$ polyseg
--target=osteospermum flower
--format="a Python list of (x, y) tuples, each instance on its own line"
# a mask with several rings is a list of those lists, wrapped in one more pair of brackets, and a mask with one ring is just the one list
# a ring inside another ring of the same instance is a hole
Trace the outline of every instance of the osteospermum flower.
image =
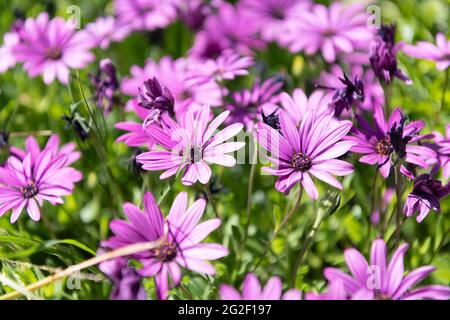
[(27, 141), (27, 151), (23, 159), (15, 156), (10, 156), (6, 162), (4, 167), (0, 167), (0, 217), (12, 209), (12, 214), (10, 220), (13, 224), (19, 217), (25, 207), (30, 218), (36, 221), (40, 220), (41, 215), (40, 208), (43, 204), (44, 200), (48, 201), (53, 205), (62, 204), (64, 200), (60, 197), (71, 194), (75, 183), (81, 180), (82, 175), (79, 171), (67, 166), (71, 161), (72, 152), (65, 153), (53, 147), (57, 144), (53, 143), (40, 151), (38, 147), (33, 143), (33, 139), (29, 138)]
[(448, 179), (450, 176), (450, 124), (447, 124), (446, 128), (445, 137), (438, 132), (434, 132), (438, 159), (437, 163), (443, 168), (443, 175), (444, 179)]
[(428, 174), (423, 174), (415, 178), (413, 190), (408, 196), (403, 209), (406, 216), (409, 217), (418, 212), (416, 220), (420, 223), (429, 213), (431, 209), (440, 212), (440, 200), (446, 197), (450, 192), (450, 184), (442, 185), (441, 181), (434, 179)]
[(164, 28), (176, 19), (176, 10), (171, 1), (151, 0), (114, 0), (114, 10), (119, 23), (123, 25), (127, 25), (134, 30), (144, 30), (151, 31), (157, 28)]
[(63, 84), (68, 84), (70, 69), (79, 69), (84, 68), (87, 64), (95, 59), (94, 55), (89, 50), (92, 44), (86, 37), (85, 31), (78, 31), (71, 27), (60, 17), (56, 17), (50, 20), (47, 13), (43, 11), (36, 19), (32, 18), (28, 18), (19, 32), (21, 42), (14, 46), (13, 52), (18, 62), (22, 62), (30, 77), (34, 77), (42, 74), (45, 84), (51, 84), (56, 78)]
[(362, 5), (356, 4), (345, 6), (338, 2), (334, 2), (328, 8), (321, 4), (317, 4), (313, 6), (312, 10), (304, 10), (301, 15), (301, 18), (293, 20), (290, 30), (286, 36), (286, 41), (289, 42), (289, 48), (291, 52), (298, 52), (303, 51), (310, 55), (320, 50), (325, 61), (331, 63), (335, 61), (337, 55), (341, 53), (345, 54), (353, 52), (358, 47), (372, 37), (372, 33), (366, 25), (367, 20), (367, 16)]
[[(384, 178), (388, 178), (393, 162), (391, 156), (394, 151), (394, 142), (391, 133), (402, 127), (402, 132), (400, 133), (405, 154), (396, 156), (404, 159), (408, 163), (425, 168), (429, 166), (427, 160), (436, 158), (435, 152), (428, 147), (414, 144), (425, 136), (419, 136), (418, 134), (425, 124), (423, 121), (413, 121), (403, 126), (405, 119), (399, 108), (395, 109), (390, 116), (388, 121), (386, 121), (382, 107), (378, 105), (374, 107), (374, 123), (372, 127), (363, 117), (356, 115), (360, 128), (354, 130), (355, 135), (346, 138), (356, 143), (351, 149), (352, 152), (364, 154), (359, 160), (360, 162), (372, 165), (378, 165), (380, 172)], [(412, 175), (402, 163), (401, 168), (402, 173), (411, 178)]]
[(14, 67), (17, 61), (13, 51), (14, 46), (18, 44), (20, 40), (19, 35), (15, 32), (8, 32), (3, 35), (3, 44), (0, 48), (0, 73), (4, 73), (9, 69)]
[[(116, 141), (119, 142), (123, 142), (127, 145), (133, 147), (147, 146), (149, 149), (153, 146), (155, 142), (153, 138), (149, 137), (145, 132), (143, 128), (142, 122), (138, 122), (129, 120), (116, 123), (114, 127), (117, 129), (126, 131), (128, 132), (118, 137)], [(146, 109), (139, 106), (135, 99), (132, 107), (136, 115), (143, 121), (147, 118), (151, 110)]]
[(223, 112), (208, 124), (210, 116), (210, 107), (206, 105), (196, 114), (195, 118), (191, 111), (187, 111), (180, 121), (180, 125), (172, 121), (171, 130), (167, 131), (157, 126), (151, 125), (146, 128), (147, 134), (153, 137), (158, 144), (164, 147), (168, 151), (162, 151), (156, 150), (147, 152), (137, 156), (137, 160), (141, 163), (143, 169), (154, 171), (165, 170), (159, 179), (165, 179), (175, 174), (180, 170), (186, 168), (182, 178), (182, 183), (186, 185), (192, 185), (198, 181), (203, 184), (208, 183), (212, 173), (208, 164), (217, 164), (228, 167), (233, 167), (236, 163), (234, 157), (228, 154), (241, 148), (246, 144), (243, 142), (223, 142), (237, 135), (242, 130), (243, 125), (239, 123), (235, 123), (216, 133), (215, 132), (218, 128), (225, 120), (230, 111)]
[(110, 227), (114, 235), (106, 241), (102, 242), (102, 246), (114, 249), (134, 243), (152, 241), (163, 239), (162, 244), (155, 249), (133, 255), (133, 257), (141, 262), (143, 267), (137, 271), (141, 276), (150, 277), (155, 277), (158, 298), (166, 299), (168, 295), (170, 277), (172, 286), (176, 286), (181, 282), (182, 273), (180, 266), (199, 273), (213, 275), (216, 269), (206, 261), (215, 260), (228, 255), (228, 250), (221, 245), (214, 243), (201, 243), (210, 233), (219, 227), (221, 223), (220, 219), (211, 219), (199, 224), (205, 209), (206, 202), (202, 199), (197, 200), (188, 209), (188, 198), (187, 193), (181, 192), (176, 198), (166, 219), (162, 213), (151, 193), (146, 193), (144, 197), (144, 212), (129, 202), (122, 207), (130, 222), (115, 219), (111, 222)]
[(350, 121), (338, 121), (333, 118), (332, 114), (328, 113), (319, 114), (313, 110), (306, 113), (301, 122), (299, 128), (296, 127), (294, 121), (284, 113), (280, 113), (280, 133), (265, 124), (260, 123), (256, 135), (259, 144), (272, 154), (269, 158), (274, 167), (264, 167), (263, 170), (268, 173), (279, 177), (275, 185), (277, 190), (287, 194), (294, 185), (301, 183), (308, 195), (313, 199), (318, 199), (319, 192), (311, 176), (315, 177), (337, 188), (342, 189), (342, 185), (333, 175), (344, 176), (353, 172), (352, 164), (336, 159), (344, 154), (355, 144), (350, 141), (342, 141), (353, 125)]
[(87, 24), (85, 28), (86, 34), (90, 39), (90, 40), (94, 42), (94, 46), (98, 46), (102, 49), (107, 49), (111, 42), (119, 42), (126, 38), (131, 31), (130, 27), (126, 24), (120, 23), (112, 16), (107, 16), (105, 17), (99, 17), (93, 22)]
[(238, 292), (235, 288), (225, 284), (220, 286), (220, 296), (222, 300), (301, 300), (301, 294), (299, 290), (295, 289), (291, 289), (282, 294), (282, 283), (279, 277), (273, 277), (269, 279), (264, 287), (262, 289), (258, 279), (253, 273), (249, 273), (245, 278), (242, 287), (242, 294)]
[(443, 33), (438, 33), (436, 36), (436, 45), (429, 42), (420, 41), (415, 45), (404, 45), (401, 50), (408, 55), (412, 57), (434, 61), (436, 62), (436, 68), (441, 71), (447, 69), (450, 65), (450, 40), (447, 40)]
[[(412, 271), (404, 275), (404, 264), (403, 260), (404, 254), (408, 248), (408, 244), (401, 245), (393, 254), (388, 264), (387, 258), (387, 250), (385, 242), (381, 239), (376, 239), (372, 244), (370, 256), (370, 265), (358, 250), (354, 249), (347, 249), (344, 254), (346, 263), (351, 273), (350, 275), (336, 268), (325, 268), (324, 275), (329, 282), (329, 298), (340, 299), (369, 300), (402, 300), (425, 299), (450, 299), (450, 288), (445, 286), (433, 285), (426, 286), (419, 288), (414, 288), (417, 284), (436, 269), (432, 266), (423, 266)], [(307, 295), (308, 298), (312, 296)]]

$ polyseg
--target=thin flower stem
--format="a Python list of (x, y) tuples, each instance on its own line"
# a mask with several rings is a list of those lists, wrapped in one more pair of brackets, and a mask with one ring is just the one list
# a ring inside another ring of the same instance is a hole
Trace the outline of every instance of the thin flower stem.
[(257, 151), (256, 138), (255, 140), (254, 147), (255, 145), (250, 171), (249, 180), (247, 194), (247, 206), (246, 210), (247, 214), (247, 220), (245, 228), (244, 235), (241, 246), (241, 249), (239, 253), (241, 255), (246, 242), (248, 237), (249, 228), (252, 221), (252, 200), (254, 181), (256, 169), (257, 155)]
[(284, 218), (280, 224), (275, 228), (274, 233), (270, 239), (265, 249), (265, 250), (261, 256), (253, 269), (253, 271), (257, 269), (268, 253), (273, 242), (280, 232), (289, 221), (300, 206), (303, 192), (303, 189), (300, 185), (300, 188), (296, 203), (295, 205)]
[(325, 215), (325, 211), (321, 207), (317, 212), (316, 216), (311, 229), (308, 234), (298, 255), (291, 273), (291, 287), (295, 287), (297, 275), (299, 269), (302, 263), (306, 253), (318, 230)]
[[(75, 265), (73, 265), (59, 272), (42, 279), (23, 288), (29, 293), (54, 282), (86, 268), (94, 266), (102, 262), (116, 258), (133, 254), (147, 250), (151, 250), (157, 247), (162, 243), (164, 239), (160, 239), (155, 241), (137, 243), (120, 248), (92, 258)], [(23, 295), (23, 292), (15, 291), (14, 292), (5, 294), (0, 296), (0, 300), (11, 300), (19, 297)]]
[(438, 122), (439, 115), (441, 110), (443, 110), (445, 103), (447, 89), (449, 81), (449, 70), (450, 68), (447, 68), (445, 74), (445, 78), (443, 87), (441, 100), (440, 105), (436, 111), (435, 116), (435, 122)]
[(206, 194), (208, 201), (211, 205), (213, 209), (214, 213), (216, 217), (216, 218), (220, 218), (220, 217), (217, 210), (216, 204), (214, 200), (214, 198), (210, 190), (209, 185), (204, 185), (204, 190)]
[(388, 118), (391, 113), (391, 103), (392, 85), (390, 84), (386, 84), (388, 85), (383, 85), (384, 92), (385, 98), (385, 103), (386, 115)]
[[(375, 168), (375, 172), (372, 180), (371, 197), (371, 201), (370, 210), (368, 218), (368, 227), (367, 231), (368, 239), (367, 243), (370, 248), (371, 236), (370, 238), (372, 225), (371, 221), (371, 217), (374, 211), (375, 207), (377, 182), (378, 174), (378, 168)], [(380, 209), (379, 215), (379, 221), (381, 227), (381, 207)]]
[(395, 167), (395, 186), (397, 203), (396, 204), (396, 220), (395, 243), (398, 244), (400, 237), (401, 226), (402, 204), (401, 198), (402, 196), (401, 175), (400, 168), (400, 163), (398, 163)]

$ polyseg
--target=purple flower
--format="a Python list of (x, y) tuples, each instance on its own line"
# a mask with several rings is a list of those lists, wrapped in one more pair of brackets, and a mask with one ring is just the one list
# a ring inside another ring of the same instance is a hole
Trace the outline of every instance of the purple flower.
[[(425, 124), (423, 121), (413, 121), (404, 126), (401, 133), (396, 133), (404, 120), (404, 117), (399, 108), (395, 109), (386, 123), (386, 121), (382, 107), (378, 104), (374, 109), (374, 123), (372, 127), (362, 116), (356, 116), (361, 129), (354, 129), (354, 136), (346, 138), (357, 143), (350, 150), (356, 153), (365, 154), (359, 160), (360, 162), (372, 165), (378, 165), (381, 173), (384, 178), (388, 178), (393, 163), (391, 156), (393, 152), (402, 147), (404, 154), (397, 154), (398, 157), (404, 157), (405, 162), (425, 168), (429, 166), (426, 160), (433, 159), (437, 156), (434, 151), (429, 147), (413, 144), (425, 137), (418, 134)], [(401, 168), (402, 172), (411, 179), (412, 175), (402, 163)], [(397, 135), (400, 141), (395, 143), (399, 145), (394, 148), (392, 137)]]
[(34, 138), (30, 137), (27, 140), (27, 149), (25, 154), (22, 154), (19, 149), (15, 149), (15, 153), (7, 159), (4, 167), (0, 167), (0, 217), (12, 209), (12, 214), (10, 220), (13, 224), (19, 217), (25, 207), (32, 220), (39, 221), (41, 216), (40, 208), (43, 204), (44, 200), (49, 201), (52, 205), (63, 204), (62, 196), (70, 195), (74, 188), (74, 184), (82, 179), (82, 174), (78, 171), (68, 166), (74, 159), (78, 155), (71, 151), (71, 146), (58, 150), (57, 140), (56, 135), (50, 143), (41, 151)]
[(420, 41), (415, 45), (403, 45), (402, 51), (408, 55), (415, 58), (431, 60), (436, 62), (436, 68), (441, 71), (447, 69), (450, 64), (450, 40), (446, 40), (445, 34), (439, 32), (436, 36), (436, 45), (428, 42)]
[(282, 42), (289, 27), (293, 20), (302, 18), (302, 11), (310, 6), (310, 1), (286, 0), (244, 0), (240, 2), (243, 10), (244, 14), (248, 16), (248, 20), (253, 23), (260, 34), (262, 39), (267, 42), (276, 41), (280, 43)]
[(362, 5), (358, 4), (344, 6), (339, 2), (335, 2), (329, 7), (319, 4), (314, 5), (312, 10), (304, 10), (299, 18), (294, 20), (289, 32), (287, 31), (286, 40), (289, 44), (289, 48), (291, 52), (297, 52), (304, 51), (306, 54), (311, 55), (320, 50), (324, 59), (329, 63), (335, 62), (338, 53), (346, 54), (351, 53), (363, 43), (372, 38), (372, 32), (366, 27), (367, 16)]
[(118, 22), (122, 25), (127, 25), (134, 30), (144, 30), (151, 31), (158, 28), (164, 28), (176, 19), (176, 10), (171, 1), (151, 0), (114, 0), (114, 11), (117, 16)]
[(209, 5), (205, 4), (203, 0), (173, 0), (174, 5), (177, 10), (178, 14), (180, 18), (190, 29), (194, 31), (198, 31), (202, 27), (205, 20), (208, 14), (210, 13), (210, 9)]
[(341, 141), (350, 130), (353, 124), (349, 121), (336, 121), (330, 113), (317, 114), (314, 110), (306, 113), (297, 129), (294, 122), (284, 112), (280, 113), (280, 132), (262, 123), (259, 124), (259, 128), (256, 133), (256, 138), (261, 146), (272, 154), (268, 158), (272, 163), (274, 167), (264, 167), (263, 170), (268, 173), (279, 177), (275, 185), (277, 190), (287, 194), (295, 184), (301, 183), (308, 195), (313, 199), (317, 199), (319, 195), (318, 190), (312, 179), (311, 175), (337, 188), (342, 189), (342, 185), (333, 175), (344, 176), (353, 172), (352, 164), (336, 159), (344, 154), (355, 144), (350, 141)]
[(382, 26), (377, 36), (373, 42), (370, 55), (370, 63), (375, 74), (382, 83), (389, 84), (393, 79), (394, 76), (403, 81), (408, 85), (412, 84), (412, 81), (398, 68), (397, 61), (397, 54), (404, 44), (402, 43), (395, 44), (394, 40), (396, 27), (394, 24), (389, 26)]
[(94, 56), (89, 50), (92, 44), (87, 40), (85, 31), (77, 31), (69, 26), (60, 16), (49, 20), (47, 12), (42, 12), (36, 19), (28, 18), (25, 22), (23, 27), (20, 31), (20, 43), (13, 47), (13, 52), (18, 62), (22, 62), (30, 77), (34, 77), (41, 74), (46, 85), (51, 84), (56, 77), (63, 84), (68, 84), (70, 69), (79, 69), (83, 68), (90, 62), (94, 60)]
[(442, 185), (441, 181), (433, 179), (430, 174), (423, 174), (414, 179), (414, 186), (412, 192), (408, 196), (403, 209), (406, 216), (411, 217), (418, 210), (417, 222), (421, 223), (426, 216), (427, 216), (431, 209), (440, 212), (440, 199), (446, 197), (450, 192), (450, 184)]
[[(425, 286), (420, 288), (414, 289), (415, 285), (425, 278), (436, 269), (432, 266), (423, 266), (412, 271), (404, 276), (404, 264), (403, 260), (404, 254), (408, 247), (407, 243), (402, 245), (393, 254), (388, 264), (387, 261), (387, 250), (385, 242), (381, 239), (376, 239), (372, 244), (370, 256), (370, 265), (358, 250), (354, 249), (347, 249), (344, 254), (346, 263), (351, 273), (350, 275), (336, 268), (326, 268), (324, 271), (325, 278), (329, 281), (328, 292), (322, 298), (326, 299), (381, 300), (402, 300), (425, 299), (443, 299), (445, 300), (450, 298), (450, 288), (445, 286), (433, 285)], [(314, 294), (307, 294), (307, 299), (321, 297)]]
[(0, 48), (0, 73), (4, 73), (9, 69), (14, 67), (17, 61), (14, 53), (13, 52), (13, 48), (20, 42), (20, 38), (17, 32), (8, 32), (3, 35), (3, 44)]
[(238, 292), (235, 288), (225, 284), (220, 286), (220, 296), (222, 300), (301, 300), (301, 292), (296, 289), (287, 290), (283, 295), (282, 290), (282, 283), (279, 277), (273, 277), (269, 279), (264, 287), (262, 289), (258, 278), (252, 273), (248, 273), (243, 282), (242, 294)]
[(438, 159), (437, 164), (443, 168), (443, 175), (444, 179), (448, 179), (450, 176), (450, 124), (447, 124), (446, 129), (446, 137), (442, 136), (439, 132), (434, 132)]
[(119, 85), (116, 72), (116, 68), (110, 59), (104, 59), (100, 61), (100, 65), (99, 70), (97, 75), (90, 75), (90, 79), (92, 84), (96, 90), (94, 97), (97, 107), (105, 110), (105, 112), (109, 112), (113, 108), (114, 101), (117, 96)]
[(102, 246), (113, 249), (140, 242), (154, 241), (158, 239), (164, 239), (163, 243), (158, 247), (152, 250), (133, 255), (133, 257), (141, 262), (143, 267), (137, 271), (141, 276), (155, 277), (158, 299), (167, 299), (168, 295), (170, 276), (172, 286), (177, 286), (181, 281), (182, 273), (180, 266), (199, 273), (213, 275), (216, 269), (206, 261), (218, 259), (227, 255), (229, 251), (220, 244), (212, 243), (200, 244), (210, 233), (219, 227), (221, 223), (220, 219), (211, 219), (199, 224), (205, 209), (206, 202), (202, 199), (197, 200), (188, 208), (188, 193), (182, 192), (176, 198), (170, 210), (169, 216), (165, 219), (161, 211), (151, 193), (146, 193), (144, 197), (144, 213), (137, 207), (130, 203), (126, 203), (123, 208), (130, 222), (119, 220), (114, 220), (109, 224), (114, 235), (106, 241), (102, 242)]
[(102, 50), (107, 49), (112, 41), (119, 42), (126, 38), (131, 31), (128, 25), (118, 23), (114, 17), (110, 16), (104, 17), (98, 17), (95, 21), (88, 24), (85, 26), (86, 35), (90, 40), (94, 42), (94, 46), (99, 46)]
[(215, 132), (224, 121), (230, 112), (227, 111), (223, 112), (207, 125), (210, 117), (210, 107), (206, 105), (196, 114), (195, 118), (192, 112), (188, 110), (182, 118), (180, 124), (173, 122), (171, 128), (167, 131), (155, 125), (151, 125), (146, 128), (147, 133), (154, 138), (157, 143), (167, 149), (167, 151), (162, 151), (156, 150), (144, 153), (137, 157), (138, 162), (143, 164), (142, 168), (146, 170), (156, 171), (165, 170), (159, 179), (165, 179), (175, 174), (180, 170), (186, 168), (182, 178), (182, 183), (186, 185), (192, 185), (199, 181), (203, 184), (208, 183), (212, 173), (208, 164), (217, 164), (228, 167), (232, 167), (236, 164), (236, 160), (228, 153), (236, 151), (244, 146), (244, 142), (223, 142), (237, 135), (243, 128), (242, 124), (236, 123), (229, 126), (215, 134)]
[[(133, 147), (147, 146), (150, 150), (155, 142), (154, 140), (145, 133), (142, 123), (140, 123), (133, 121), (123, 121), (115, 124), (114, 128), (128, 132), (118, 137), (116, 141), (119, 142), (123, 142), (127, 145)], [(143, 108), (139, 106), (136, 100), (133, 100), (134, 103), (132, 105), (135, 114), (143, 121), (146, 119), (151, 111)]]
[(141, 284), (142, 275), (141, 277), (134, 268), (128, 265), (127, 259), (123, 257), (103, 262), (99, 265), (99, 269), (110, 278), (114, 285), (110, 295), (110, 300), (146, 300), (146, 295), (145, 288)]
[(168, 112), (172, 117), (174, 114), (174, 98), (172, 94), (169, 89), (165, 85), (161, 86), (157, 79), (154, 77), (143, 82), (143, 86), (139, 88), (139, 96), (138, 105), (143, 108), (155, 111), (157, 111), (157, 120), (162, 112)]

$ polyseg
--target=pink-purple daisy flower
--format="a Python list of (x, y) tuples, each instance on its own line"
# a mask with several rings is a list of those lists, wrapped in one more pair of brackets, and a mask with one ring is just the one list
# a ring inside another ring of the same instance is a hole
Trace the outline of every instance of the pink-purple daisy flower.
[(436, 68), (441, 71), (447, 69), (450, 65), (450, 40), (446, 39), (445, 35), (442, 33), (438, 33), (436, 36), (436, 45), (429, 42), (420, 41), (415, 45), (404, 45), (401, 50), (408, 55), (415, 58), (430, 60), (436, 62)]

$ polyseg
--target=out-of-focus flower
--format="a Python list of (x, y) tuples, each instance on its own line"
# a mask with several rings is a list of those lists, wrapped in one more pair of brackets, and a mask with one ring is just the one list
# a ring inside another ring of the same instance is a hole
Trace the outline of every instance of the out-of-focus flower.
[(220, 286), (220, 296), (222, 300), (301, 300), (301, 292), (296, 289), (291, 289), (282, 294), (282, 283), (280, 277), (273, 277), (269, 279), (264, 287), (262, 289), (258, 279), (253, 273), (249, 273), (245, 278), (242, 287), (242, 294), (232, 286), (224, 284)]
[(119, 258), (103, 262), (99, 265), (99, 269), (110, 278), (114, 285), (110, 295), (110, 300), (146, 300), (146, 295), (145, 288), (141, 284), (142, 275), (141, 277), (132, 266), (128, 266), (127, 258)]
[(382, 197), (381, 198), (381, 203), (377, 205), (376, 203), (374, 209), (371, 213), (370, 220), (373, 225), (378, 225), (380, 222), (381, 213), (386, 211), (387, 207), (388, 204), (391, 203), (393, 197), (395, 192), (395, 188), (389, 187), (384, 192)]
[(151, 31), (158, 28), (163, 28), (165, 27), (175, 20), (177, 13), (172, 1), (150, 0), (114, 0), (114, 11), (117, 17), (118, 23), (121, 25), (128, 26), (134, 30), (144, 30)]
[(193, 57), (202, 59), (215, 58), (221, 55), (225, 49), (231, 49), (241, 55), (251, 55), (253, 49), (262, 49), (266, 46), (264, 42), (256, 37), (256, 30), (253, 24), (248, 20), (239, 4), (235, 6), (226, 2), (221, 2), (217, 10), (216, 14), (208, 16), (204, 24), (204, 28), (195, 36), (194, 44), (189, 53)]
[(82, 173), (68, 166), (72, 162), (79, 157), (78, 153), (73, 152), (72, 145), (66, 146), (59, 150), (58, 145), (59, 138), (55, 135), (41, 152), (34, 137), (29, 137), (26, 144), (27, 149), (25, 154), (21, 154), (18, 148), (13, 153), (7, 160), (4, 167), (0, 167), (0, 217), (12, 209), (12, 214), (10, 220), (13, 224), (19, 217), (25, 207), (30, 218), (36, 221), (40, 220), (41, 215), (40, 208), (43, 204), (44, 200), (48, 201), (53, 205), (63, 204), (62, 196), (71, 195), (75, 183), (81, 180)]
[(422, 59), (431, 60), (436, 62), (436, 68), (441, 71), (447, 69), (450, 65), (450, 40), (447, 40), (443, 33), (438, 33), (436, 36), (436, 45), (429, 42), (420, 41), (415, 45), (404, 45), (402, 49), (403, 52), (412, 57)]
[(15, 55), (13, 51), (14, 46), (17, 45), (20, 41), (19, 35), (15, 32), (8, 32), (3, 35), (3, 44), (0, 48), (0, 73), (3, 73), (9, 69), (14, 67), (17, 61)]
[(309, 0), (244, 0), (240, 2), (243, 11), (246, 16), (248, 16), (248, 22), (255, 24), (256, 30), (260, 33), (262, 40), (269, 42), (273, 41), (282, 42), (285, 36), (285, 34), (289, 29), (289, 25), (297, 19), (302, 19), (302, 12), (311, 5)]
[(199, 224), (205, 209), (206, 203), (204, 199), (197, 200), (188, 208), (188, 194), (182, 191), (176, 198), (166, 219), (164, 217), (154, 198), (151, 193), (146, 193), (144, 197), (144, 212), (129, 202), (122, 207), (130, 222), (122, 220), (113, 220), (109, 227), (115, 235), (102, 243), (103, 247), (114, 249), (135, 243), (162, 240), (161, 245), (155, 249), (133, 255), (132, 257), (140, 261), (143, 267), (137, 271), (141, 276), (155, 277), (158, 299), (167, 299), (168, 295), (170, 275), (172, 287), (180, 284), (182, 275), (180, 266), (199, 273), (213, 275), (216, 269), (206, 261), (215, 260), (228, 255), (228, 250), (221, 245), (214, 243), (200, 243), (213, 231), (219, 227), (221, 223), (220, 219), (211, 219)]
[(117, 77), (116, 68), (110, 59), (102, 59), (100, 63), (99, 69), (97, 75), (90, 75), (90, 80), (96, 91), (95, 90), (94, 98), (96, 102), (97, 107), (105, 110), (105, 112), (109, 112), (113, 108), (114, 101), (117, 97), (119, 87), (119, 83)]
[[(142, 125), (144, 124), (129, 120), (116, 123), (114, 127), (121, 130), (127, 131), (129, 132), (118, 137), (116, 141), (123, 142), (127, 145), (133, 147), (147, 146), (150, 150), (154, 144), (154, 139), (148, 136), (145, 132)], [(134, 99), (133, 109), (135, 114), (144, 122), (150, 112), (150, 110), (140, 107)]]
[(111, 42), (120, 42), (128, 36), (131, 31), (130, 27), (127, 25), (118, 23), (114, 17), (110, 16), (104, 17), (98, 17), (95, 21), (90, 23), (86, 25), (85, 29), (86, 33), (87, 41), (93, 41), (93, 46), (98, 46), (102, 49), (107, 49)]
[(350, 130), (352, 126), (351, 121), (338, 121), (329, 113), (319, 114), (313, 110), (306, 113), (298, 129), (292, 119), (283, 112), (280, 113), (280, 133), (264, 123), (259, 123), (259, 127), (256, 133), (256, 139), (263, 148), (269, 151), (271, 155), (268, 159), (272, 162), (273, 167), (264, 167), (263, 170), (268, 173), (279, 177), (275, 185), (277, 190), (287, 194), (295, 184), (301, 183), (308, 195), (313, 199), (317, 199), (319, 195), (318, 190), (312, 179), (311, 175), (341, 190), (343, 186), (333, 175), (342, 176), (351, 174), (353, 170), (352, 164), (336, 159), (343, 155), (353, 146), (354, 142), (342, 140)]
[(443, 170), (443, 175), (444, 179), (449, 179), (450, 175), (450, 124), (447, 124), (446, 129), (446, 133), (445, 137), (438, 132), (434, 132), (435, 140), (435, 150), (437, 154), (437, 159), (436, 163), (437, 165), (436, 169), (442, 166)]
[(387, 250), (385, 242), (381, 239), (376, 239), (372, 244), (370, 256), (370, 265), (358, 250), (354, 249), (347, 249), (344, 254), (346, 263), (352, 275), (350, 275), (336, 268), (325, 268), (324, 275), (329, 282), (328, 291), (325, 295), (311, 294), (306, 294), (307, 299), (330, 299), (343, 300), (347, 299), (360, 300), (403, 300), (426, 299), (441, 299), (445, 300), (450, 298), (450, 288), (445, 286), (433, 285), (424, 286), (420, 288), (413, 289), (417, 284), (436, 269), (432, 266), (423, 266), (412, 271), (404, 276), (404, 264), (403, 260), (404, 254), (408, 247), (406, 244), (401, 245), (393, 254), (388, 264), (387, 261)]
[(412, 192), (409, 194), (404, 206), (404, 212), (407, 217), (410, 217), (418, 211), (417, 222), (421, 223), (426, 216), (427, 216), (431, 209), (440, 212), (440, 199), (446, 197), (450, 192), (450, 184), (442, 185), (441, 181), (434, 179), (428, 174), (423, 174), (414, 179), (414, 186)]
[(403, 81), (409, 85), (413, 82), (398, 68), (397, 57), (398, 51), (402, 48), (403, 44), (402, 42), (395, 44), (395, 37), (396, 25), (391, 25), (387, 26), (383, 25), (379, 31), (377, 36), (373, 42), (370, 55), (370, 63), (374, 72), (380, 81), (385, 84), (390, 84), (394, 76)]
[(279, 93), (284, 84), (285, 83), (276, 77), (272, 77), (262, 82), (260, 79), (257, 79), (250, 90), (246, 89), (232, 94), (232, 102), (225, 107), (230, 111), (230, 116), (226, 123), (242, 122), (249, 129), (254, 126), (255, 121), (260, 120), (261, 122), (261, 112), (272, 113), (276, 107), (272, 106), (279, 101)]
[(224, 166), (231, 167), (235, 165), (236, 161), (233, 156), (226, 154), (238, 150), (244, 146), (245, 142), (224, 142), (238, 134), (243, 128), (242, 124), (236, 123), (229, 126), (215, 134), (215, 132), (224, 121), (230, 112), (228, 111), (223, 112), (207, 125), (210, 117), (210, 107), (206, 105), (196, 114), (195, 118), (192, 112), (188, 110), (180, 120), (179, 124), (173, 122), (170, 131), (166, 131), (157, 126), (151, 125), (146, 128), (146, 132), (160, 145), (169, 151), (150, 151), (142, 154), (137, 157), (138, 161), (143, 164), (142, 169), (154, 171), (165, 170), (159, 179), (165, 179), (176, 174), (179, 170), (186, 169), (181, 180), (184, 185), (192, 185), (199, 181), (204, 185), (210, 180), (212, 172), (208, 164), (218, 164)]
[(313, 6), (312, 10), (304, 10), (301, 14), (301, 18), (292, 20), (284, 41), (289, 42), (289, 48), (291, 52), (298, 52), (303, 51), (307, 54), (310, 55), (320, 50), (324, 59), (329, 63), (334, 62), (339, 53), (345, 54), (353, 52), (362, 42), (366, 42), (373, 37), (372, 33), (366, 24), (367, 20), (367, 14), (365, 13), (364, 6), (360, 4), (356, 4), (345, 6), (338, 2), (333, 2), (329, 8), (321, 4), (317, 4)]
[(208, 14), (210, 14), (211, 8), (202, 0), (173, 0), (174, 5), (180, 18), (191, 30), (196, 31), (200, 30)]
[[(395, 150), (398, 158), (403, 158), (408, 163), (426, 168), (430, 165), (426, 162), (430, 159), (435, 159), (437, 154), (429, 147), (413, 144), (425, 137), (418, 134), (425, 124), (424, 121), (413, 121), (405, 125), (404, 124), (405, 119), (399, 108), (395, 109), (390, 116), (387, 123), (382, 107), (378, 104), (374, 109), (374, 124), (372, 127), (361, 115), (355, 115), (360, 126), (360, 129), (354, 129), (355, 136), (345, 138), (357, 143), (351, 149), (352, 152), (364, 154), (359, 160), (360, 162), (372, 165), (378, 165), (380, 172), (384, 178), (388, 178), (393, 162), (391, 155)], [(411, 179), (411, 174), (402, 163), (401, 171)], [(392, 137), (396, 137), (395, 142)]]
[[(208, 104), (212, 106), (219, 106), (221, 103), (222, 93), (221, 89), (216, 82), (212, 81), (201, 83), (195, 83), (187, 80), (191, 78), (192, 73), (192, 69), (196, 67), (196, 62), (192, 60), (184, 58), (179, 58), (175, 60), (167, 56), (160, 59), (158, 63), (150, 59), (146, 63), (143, 69), (137, 66), (132, 66), (130, 70), (131, 77), (123, 77), (121, 84), (121, 91), (126, 94), (134, 97), (138, 97), (139, 93), (138, 89), (146, 79), (155, 77), (170, 90), (174, 98), (175, 112), (177, 116), (183, 113), (188, 109), (196, 113), (204, 104)], [(137, 103), (133, 99), (129, 104)]]
[[(374, 105), (380, 105), (384, 104), (384, 93), (383, 89), (376, 78), (375, 75), (371, 69), (364, 71), (361, 65), (352, 65), (349, 74), (351, 78), (358, 78), (363, 84), (365, 97), (364, 101), (358, 104), (362, 109), (372, 111)], [(330, 72), (322, 71), (318, 83), (319, 86), (341, 89), (345, 87), (339, 79), (344, 72), (340, 66), (335, 64), (330, 68)]]
[(70, 69), (79, 69), (84, 68), (87, 64), (95, 59), (94, 55), (89, 51), (92, 45), (91, 41), (87, 41), (85, 31), (81, 30), (77, 31), (66, 23), (63, 18), (57, 17), (49, 20), (47, 12), (42, 12), (36, 19), (32, 18), (28, 18), (25, 22), (23, 28), (19, 31), (20, 42), (13, 47), (13, 53), (18, 62), (23, 62), (23, 67), (28, 73), (30, 77), (43, 76), (44, 83), (48, 85), (57, 79), (63, 84), (68, 84)]

